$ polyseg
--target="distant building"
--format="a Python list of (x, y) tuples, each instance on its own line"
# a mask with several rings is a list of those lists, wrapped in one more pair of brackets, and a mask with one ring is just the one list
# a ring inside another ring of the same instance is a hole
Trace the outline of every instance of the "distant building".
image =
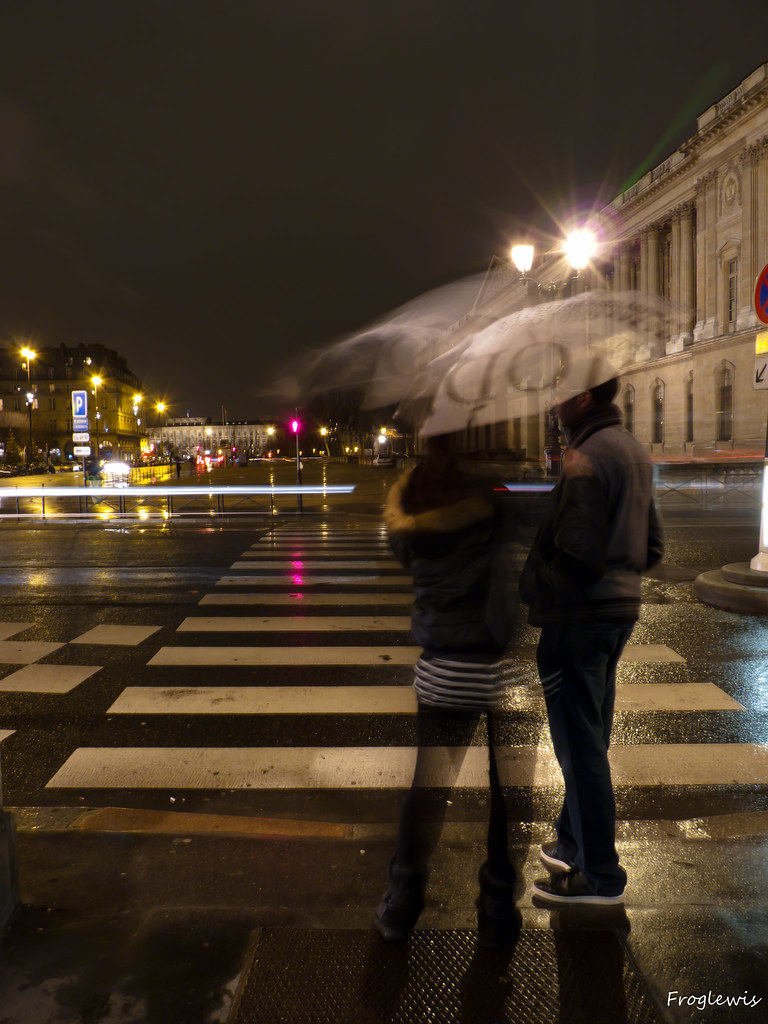
[(72, 391), (87, 392), (89, 443), (93, 453), (98, 449), (100, 456), (127, 459), (138, 458), (144, 432), (141, 405), (134, 400), (142, 391), (141, 381), (129, 368), (125, 358), (99, 344), (67, 345), (33, 348), (36, 356), (28, 361), (21, 353), (23, 345), (0, 348), (0, 431), (5, 437), (12, 429), (22, 447), (27, 443), (29, 430), (29, 405), (26, 394), (31, 394), (33, 443), (53, 461), (69, 461), (73, 456)]
[(230, 421), (218, 423), (204, 417), (175, 417), (150, 427), (147, 433), (148, 443), (162, 453), (190, 457), (199, 450), (221, 451), (229, 455), (233, 448), (252, 457), (267, 453), (283, 436), (283, 428), (258, 421)]

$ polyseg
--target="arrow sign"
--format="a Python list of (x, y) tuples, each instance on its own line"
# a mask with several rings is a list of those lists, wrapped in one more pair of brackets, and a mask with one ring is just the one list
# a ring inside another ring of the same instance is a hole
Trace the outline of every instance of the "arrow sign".
[(768, 389), (768, 359), (762, 357), (755, 360), (755, 374), (753, 384), (753, 389)]

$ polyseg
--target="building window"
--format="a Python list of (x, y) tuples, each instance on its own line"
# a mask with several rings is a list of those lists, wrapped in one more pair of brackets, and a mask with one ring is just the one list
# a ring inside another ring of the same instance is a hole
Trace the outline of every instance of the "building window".
[(634, 433), (635, 425), (635, 389), (633, 385), (629, 384), (625, 387), (624, 402), (624, 426), (630, 433)]
[(736, 326), (738, 311), (738, 259), (730, 259), (727, 265), (727, 315), (728, 331), (735, 331)]
[(725, 363), (721, 368), (719, 375), (717, 391), (717, 441), (731, 441), (733, 437), (733, 383), (734, 377), (732, 365)]
[(54, 397), (50, 397), (49, 400), (49, 410), (54, 411), (55, 411), (56, 407), (56, 400)]
[(653, 408), (652, 413), (653, 417), (652, 424), (652, 443), (663, 443), (664, 439), (664, 416), (665, 388), (663, 380), (657, 379), (654, 385), (652, 396)]
[(49, 429), (54, 435), (57, 431), (57, 419), (53, 418), (49, 420)]
[(693, 373), (690, 371), (686, 384), (685, 407), (686, 424), (685, 431), (685, 441), (689, 443), (694, 441), (694, 398)]

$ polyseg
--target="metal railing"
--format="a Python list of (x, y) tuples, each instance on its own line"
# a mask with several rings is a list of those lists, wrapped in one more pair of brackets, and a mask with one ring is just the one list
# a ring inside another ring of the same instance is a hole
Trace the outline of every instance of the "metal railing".
[(167, 519), (184, 516), (278, 515), (275, 499), (281, 496), (350, 494), (356, 485), (335, 485), (175, 486), (152, 485), (100, 487), (39, 485), (26, 487), (0, 487), (0, 520), (9, 518), (18, 519), (30, 518), (43, 519), (136, 517), (142, 519), (157, 517)]
[(658, 465), (656, 469), (656, 487), (657, 499), (662, 510), (677, 511), (751, 511), (759, 508), (762, 500), (763, 464), (749, 463), (711, 463), (707, 464), (674, 464)]

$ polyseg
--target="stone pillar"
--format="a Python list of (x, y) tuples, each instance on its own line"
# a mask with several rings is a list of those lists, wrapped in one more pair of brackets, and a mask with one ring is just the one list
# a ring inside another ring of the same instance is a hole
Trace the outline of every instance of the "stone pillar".
[(692, 335), (695, 299), (694, 294), (694, 253), (693, 222), (693, 203), (686, 203), (681, 207), (680, 218), (679, 286), (680, 318), (680, 336), (684, 346), (692, 342)]
[(682, 346), (679, 341), (682, 321), (680, 305), (681, 305), (681, 219), (680, 208), (676, 208), (672, 214), (670, 265), (670, 299), (673, 305), (671, 337), (667, 340), (666, 353), (670, 354), (681, 350)]
[(616, 258), (616, 275), (618, 283), (618, 291), (628, 291), (630, 287), (630, 258), (629, 247), (626, 242), (622, 242), (619, 246)]
[(756, 166), (756, 218), (755, 229), (756, 243), (755, 247), (756, 257), (755, 277), (768, 262), (768, 135), (755, 146)]
[(647, 295), (649, 290), (648, 286), (649, 274), (649, 270), (648, 261), (649, 257), (648, 246), (648, 240), (649, 232), (648, 228), (643, 228), (640, 237), (640, 273), (639, 290), (643, 295)]
[(749, 327), (752, 322), (752, 288), (758, 271), (757, 264), (757, 227), (756, 223), (757, 207), (757, 163), (754, 147), (747, 147), (739, 156), (741, 176), (742, 208), (742, 224), (741, 235), (742, 239), (738, 286), (738, 315), (739, 327)]
[(649, 295), (654, 296), (659, 295), (659, 230), (657, 225), (652, 225), (648, 228), (647, 235), (647, 291)]
[(718, 263), (716, 226), (717, 174), (713, 170), (704, 174), (697, 182), (697, 206), (696, 259), (697, 263), (695, 277), (696, 299), (696, 324), (694, 332), (695, 341), (711, 340), (717, 333), (717, 283)]

